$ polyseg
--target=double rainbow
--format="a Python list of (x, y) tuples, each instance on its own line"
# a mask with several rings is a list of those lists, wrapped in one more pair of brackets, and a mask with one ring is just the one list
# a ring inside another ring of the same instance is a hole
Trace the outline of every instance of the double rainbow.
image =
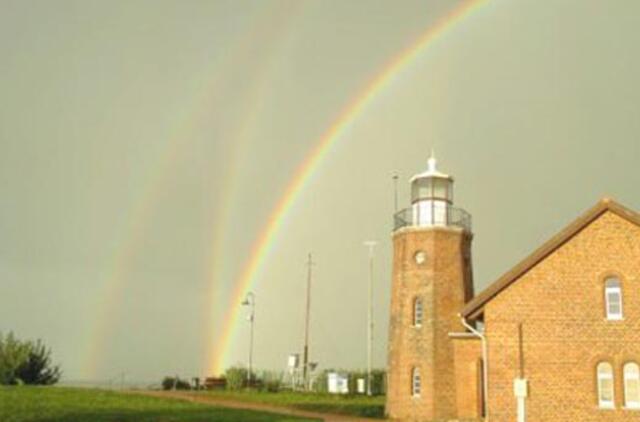
[(361, 115), (365, 109), (384, 88), (388, 86), (397, 75), (414, 61), (427, 49), (451, 29), (489, 1), (487, 0), (469, 0), (454, 9), (426, 31), (411, 45), (390, 61), (342, 111), (320, 138), (311, 153), (298, 168), (292, 180), (276, 206), (272, 211), (265, 227), (253, 245), (249, 259), (245, 264), (231, 296), (230, 309), (225, 316), (221, 332), (211, 350), (208, 359), (209, 365), (208, 374), (221, 374), (229, 360), (229, 350), (240, 319), (240, 302), (242, 298), (255, 282), (256, 276), (264, 265), (267, 257), (273, 247), (276, 236), (297, 197), (321, 162), (351, 123)]
[[(116, 243), (108, 270), (104, 277), (94, 315), (81, 360), (81, 373), (83, 378), (92, 380), (108, 371), (115, 371), (115, 368), (104, 368), (104, 356), (114, 335), (114, 328), (118, 321), (116, 317), (121, 311), (120, 306), (130, 279), (130, 265), (141, 246), (147, 221), (151, 220), (159, 199), (162, 195), (166, 179), (175, 169), (183, 157), (182, 153), (192, 144), (200, 122), (207, 121), (211, 103), (220, 96), (221, 88), (235, 78), (235, 69), (248, 66), (255, 58), (254, 49), (258, 41), (266, 45), (278, 44), (288, 33), (290, 25), (299, 11), (298, 7), (281, 7), (275, 8), (271, 5), (263, 5), (252, 19), (251, 30), (241, 35), (236, 43), (237, 48), (222, 60), (214, 60), (198, 74), (193, 76), (193, 87), (203, 87), (194, 92), (192, 103), (186, 105), (170, 127), (171, 136), (166, 140), (157, 159), (146, 170), (141, 194), (137, 196), (128, 213)], [(230, 152), (232, 159), (226, 174), (235, 173), (236, 158), (248, 140), (248, 134), (241, 128), (232, 125), (223, 132), (233, 146)], [(265, 77), (269, 69), (258, 68), (253, 70), (256, 75), (258, 88), (249, 92), (246, 103), (254, 106), (261, 104), (264, 93)], [(225, 186), (221, 202), (224, 207), (217, 209), (221, 216), (216, 220), (225, 220), (229, 213), (230, 197), (233, 188), (233, 184)], [(209, 284), (210, 296), (214, 296), (219, 286)], [(216, 225), (213, 229), (215, 239), (223, 225)], [(214, 239), (213, 248), (218, 246)]]

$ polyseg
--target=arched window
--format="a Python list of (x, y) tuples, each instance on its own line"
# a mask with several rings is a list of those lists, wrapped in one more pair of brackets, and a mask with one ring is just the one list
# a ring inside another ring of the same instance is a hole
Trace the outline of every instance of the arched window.
[(613, 369), (611, 364), (606, 362), (600, 362), (597, 367), (598, 400), (600, 408), (610, 409), (614, 408), (614, 390)]
[(622, 305), (622, 293), (620, 281), (616, 278), (607, 278), (605, 282), (605, 300), (607, 319), (610, 320), (620, 320), (623, 318)]
[(635, 409), (640, 409), (640, 367), (635, 362), (631, 362), (624, 365), (624, 383), (625, 403), (625, 407)]
[(415, 397), (420, 397), (421, 391), (421, 382), (420, 371), (418, 367), (414, 367), (412, 370), (412, 396)]
[(416, 327), (421, 327), (423, 320), (423, 303), (421, 298), (415, 298), (413, 306), (413, 325)]

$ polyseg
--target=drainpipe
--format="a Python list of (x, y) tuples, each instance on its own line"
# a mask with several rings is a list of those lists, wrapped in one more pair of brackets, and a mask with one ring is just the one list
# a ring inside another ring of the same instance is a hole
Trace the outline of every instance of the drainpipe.
[(483, 397), (485, 416), (485, 421), (489, 421), (488, 391), (488, 361), (487, 344), (486, 337), (469, 324), (466, 320), (462, 315), (458, 314), (461, 320), (463, 326), (469, 330), (473, 334), (477, 337), (481, 339), (482, 344), (483, 366)]

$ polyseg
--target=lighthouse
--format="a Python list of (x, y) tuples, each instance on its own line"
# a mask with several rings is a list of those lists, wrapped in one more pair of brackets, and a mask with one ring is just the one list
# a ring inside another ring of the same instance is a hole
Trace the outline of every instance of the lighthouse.
[(454, 178), (438, 170), (436, 158), (432, 155), (427, 162), (426, 169), (411, 178), (411, 202), (408, 208), (395, 212), (392, 237), (393, 247), (392, 279), (388, 355), (388, 382), (386, 412), (390, 418), (406, 421), (426, 421), (455, 418), (457, 410), (453, 343), (449, 333), (464, 331), (457, 313), (473, 295), (471, 259), (471, 217), (467, 212), (454, 206), (453, 197)]

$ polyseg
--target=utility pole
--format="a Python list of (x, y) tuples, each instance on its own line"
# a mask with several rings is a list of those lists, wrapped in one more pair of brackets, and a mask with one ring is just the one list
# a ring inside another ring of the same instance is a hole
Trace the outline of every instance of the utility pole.
[(373, 330), (374, 326), (373, 315), (373, 267), (374, 249), (378, 242), (376, 241), (365, 241), (364, 245), (369, 248), (369, 286), (368, 291), (369, 295), (368, 306), (368, 334), (367, 357), (367, 395), (372, 396), (371, 384), (372, 360), (373, 336)]
[(311, 292), (312, 268), (314, 264), (312, 260), (312, 256), (310, 252), (308, 255), (307, 268), (307, 278), (306, 301), (305, 324), (304, 350), (303, 357), (303, 377), (304, 389), (307, 389), (308, 385), (308, 375), (309, 343), (309, 336), (310, 314)]

